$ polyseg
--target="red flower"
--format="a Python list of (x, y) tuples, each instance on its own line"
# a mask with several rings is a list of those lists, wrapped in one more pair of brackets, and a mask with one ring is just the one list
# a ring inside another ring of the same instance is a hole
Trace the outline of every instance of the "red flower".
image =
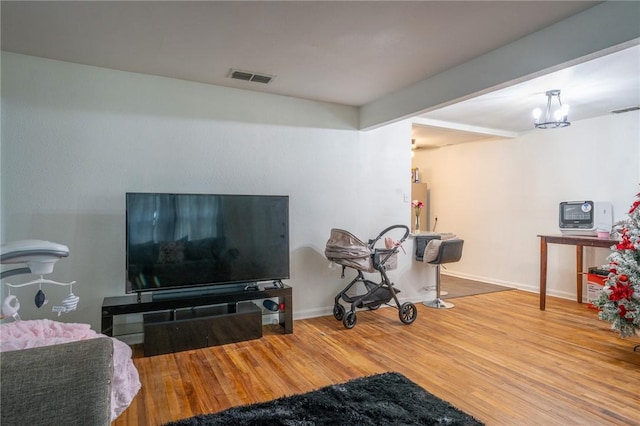
[(634, 245), (631, 241), (629, 235), (627, 235), (627, 229), (623, 229), (623, 234), (621, 240), (616, 246), (617, 250), (635, 250), (635, 246)]
[(609, 296), (609, 300), (614, 301), (618, 301), (624, 299), (630, 300), (633, 293), (633, 287), (629, 285), (622, 284), (621, 282), (617, 282), (615, 286), (610, 286), (611, 292)]

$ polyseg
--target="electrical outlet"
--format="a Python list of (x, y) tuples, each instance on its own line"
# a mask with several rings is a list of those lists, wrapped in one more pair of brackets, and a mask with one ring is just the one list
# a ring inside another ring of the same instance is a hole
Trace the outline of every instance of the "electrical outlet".
[(403, 193), (403, 202), (408, 203), (409, 201), (409, 195), (407, 193)]

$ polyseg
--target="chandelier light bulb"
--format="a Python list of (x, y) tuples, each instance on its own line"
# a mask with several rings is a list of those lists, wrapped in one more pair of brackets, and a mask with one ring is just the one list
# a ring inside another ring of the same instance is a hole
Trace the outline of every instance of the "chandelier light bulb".
[(557, 121), (561, 121), (562, 119), (562, 111), (561, 109), (557, 109), (554, 113), (554, 119)]
[(538, 122), (542, 114), (542, 110), (539, 108), (535, 108), (532, 113), (533, 117), (536, 122)]

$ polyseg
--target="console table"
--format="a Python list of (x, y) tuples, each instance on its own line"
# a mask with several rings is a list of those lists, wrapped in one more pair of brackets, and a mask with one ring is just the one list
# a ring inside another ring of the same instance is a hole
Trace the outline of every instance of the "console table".
[(545, 310), (546, 298), (547, 264), (547, 244), (551, 243), (553, 244), (576, 245), (576, 278), (577, 302), (582, 304), (583, 261), (583, 247), (590, 247), (609, 248), (613, 245), (618, 243), (618, 240), (584, 236), (558, 235), (538, 235), (540, 239), (540, 310)]
[(152, 294), (142, 294), (139, 299), (136, 295), (109, 297), (104, 298), (102, 306), (101, 333), (110, 336), (117, 337), (118, 333), (114, 333), (113, 316), (167, 311), (171, 312), (179, 309), (212, 306), (210, 305), (234, 304), (245, 301), (276, 298), (283, 307), (278, 313), (279, 323), (285, 334), (293, 333), (293, 316), (292, 287), (283, 284), (282, 287), (250, 290), (215, 291), (211, 294), (188, 297), (164, 298), (154, 300)]

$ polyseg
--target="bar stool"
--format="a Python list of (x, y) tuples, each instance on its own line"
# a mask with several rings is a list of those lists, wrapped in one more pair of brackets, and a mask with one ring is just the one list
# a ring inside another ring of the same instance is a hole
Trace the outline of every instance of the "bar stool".
[(453, 303), (446, 302), (441, 299), (441, 278), (440, 270), (442, 264), (456, 262), (461, 259), (464, 240), (460, 239), (451, 239), (447, 240), (434, 240), (428, 243), (430, 245), (437, 246), (439, 245), (436, 257), (432, 260), (429, 260), (428, 253), (430, 251), (428, 245), (425, 251), (425, 262), (436, 266), (436, 299), (423, 302), (423, 305), (438, 309), (447, 308), (451, 308), (455, 306)]
[[(415, 245), (416, 249), (415, 254), (415, 260), (421, 262), (427, 263), (423, 258), (425, 250), (427, 246), (431, 240), (440, 240), (441, 238), (440, 234), (438, 234), (431, 232), (433, 233), (429, 233), (415, 236)], [(435, 289), (435, 287), (425, 287), (424, 290), (431, 291)], [(445, 291), (441, 291), (439, 296), (446, 296), (448, 293)]]

